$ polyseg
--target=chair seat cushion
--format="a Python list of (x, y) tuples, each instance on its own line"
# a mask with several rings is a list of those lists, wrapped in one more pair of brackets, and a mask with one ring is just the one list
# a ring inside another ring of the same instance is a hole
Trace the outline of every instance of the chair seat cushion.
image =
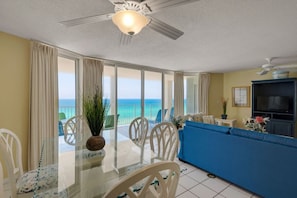
[[(18, 179), (16, 184), (17, 192), (20, 193), (27, 193), (32, 191), (36, 188), (37, 189), (46, 188), (50, 188), (58, 185), (58, 168), (57, 164), (52, 164), (38, 169), (32, 170), (28, 172), (23, 175)], [(39, 179), (38, 184), (39, 185), (36, 184), (37, 180), (37, 175)]]

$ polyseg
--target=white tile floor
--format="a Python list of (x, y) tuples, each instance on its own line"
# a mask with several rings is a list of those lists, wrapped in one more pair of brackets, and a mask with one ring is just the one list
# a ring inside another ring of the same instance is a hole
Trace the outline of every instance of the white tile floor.
[(174, 160), (179, 164), (182, 172), (181, 175), (176, 193), (176, 198), (257, 198), (260, 196), (257, 196), (252, 193), (242, 189), (219, 178), (218, 177), (214, 178), (209, 178), (207, 175), (208, 173), (193, 166), (186, 163), (179, 161), (178, 159)]
[[(179, 184), (176, 193), (176, 198), (259, 198), (259, 197), (249, 192), (231, 184), (219, 178), (209, 178), (207, 175), (208, 173), (195, 167), (188, 164), (180, 161), (177, 159), (175, 160), (180, 166), (181, 172), (181, 176), (179, 180)], [(4, 197), (9, 197), (9, 192), (5, 191)]]

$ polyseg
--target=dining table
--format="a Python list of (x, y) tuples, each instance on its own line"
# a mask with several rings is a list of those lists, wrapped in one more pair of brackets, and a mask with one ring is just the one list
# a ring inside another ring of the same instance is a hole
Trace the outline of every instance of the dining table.
[(149, 144), (141, 147), (128, 138), (123, 138), (120, 140), (114, 140), (114, 138), (110, 138), (106, 143), (103, 149), (98, 151), (90, 151), (86, 148), (84, 143), (77, 144), (65, 150), (59, 149), (59, 138), (49, 138), (43, 141), (41, 152), (37, 176), (36, 177), (34, 192), (34, 197), (45, 197), (46, 192), (50, 189), (52, 191), (59, 197), (81, 197), (85, 198), (102, 197), (110, 189), (124, 177), (141, 168), (154, 162), (155, 155), (153, 151), (151, 151)]

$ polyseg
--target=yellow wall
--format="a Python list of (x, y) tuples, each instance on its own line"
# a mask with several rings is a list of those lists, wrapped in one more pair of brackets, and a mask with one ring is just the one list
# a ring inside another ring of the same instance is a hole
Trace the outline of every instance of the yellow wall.
[[(250, 86), (250, 104), (251, 106), (251, 101), (252, 93), (251, 81), (255, 80), (259, 80), (272, 79), (272, 75), (271, 72), (265, 75), (259, 76), (261, 75), (259, 75), (255, 73), (261, 69), (259, 67), (258, 69), (244, 70), (233, 72), (225, 73), (224, 76), (224, 83), (223, 81), (224, 87), (224, 97), (229, 99), (227, 106), (227, 110), (228, 118), (237, 120), (237, 127), (241, 127), (243, 126), (242, 121), (243, 118), (246, 118), (251, 116), (251, 107), (232, 107), (232, 87), (241, 86)], [(290, 77), (297, 77), (297, 73), (290, 73)]]
[(0, 88), (1, 92), (0, 101), (0, 128), (6, 128), (11, 130), (17, 134), (20, 139), (22, 144), (23, 154), (23, 161), (24, 169), (27, 170), (27, 142), (29, 117), (29, 69), (30, 47), (30, 41), (1, 32), (0, 33)]
[(209, 92), (209, 97), (208, 101), (209, 105), (208, 112), (209, 115), (213, 115), (217, 118), (221, 117), (221, 115), (223, 112), (222, 106), (221, 103), (221, 99), (224, 95), (224, 86), (223, 82), (224, 75), (222, 74), (211, 74)]

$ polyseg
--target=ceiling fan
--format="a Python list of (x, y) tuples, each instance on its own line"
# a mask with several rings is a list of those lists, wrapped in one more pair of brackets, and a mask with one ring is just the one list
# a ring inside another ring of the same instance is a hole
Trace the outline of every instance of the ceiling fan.
[(140, 32), (144, 27), (148, 27), (157, 32), (174, 40), (177, 39), (185, 33), (149, 15), (153, 13), (169, 7), (178, 6), (189, 3), (194, 2), (199, 0), (109, 0), (114, 6), (114, 13), (105, 14), (78, 18), (60, 22), (67, 27), (75, 26), (84, 24), (95, 23), (108, 20), (112, 20), (113, 22), (124, 34), (132, 36)]
[(297, 63), (287, 64), (273, 64), (272, 61), (276, 59), (279, 59), (279, 57), (269, 57), (271, 58), (266, 58), (267, 63), (261, 66), (262, 70), (256, 73), (259, 75), (264, 75), (268, 73), (270, 71), (274, 70), (275, 75), (276, 74), (287, 73), (288, 75), (289, 71), (296, 71), (297, 69)]

